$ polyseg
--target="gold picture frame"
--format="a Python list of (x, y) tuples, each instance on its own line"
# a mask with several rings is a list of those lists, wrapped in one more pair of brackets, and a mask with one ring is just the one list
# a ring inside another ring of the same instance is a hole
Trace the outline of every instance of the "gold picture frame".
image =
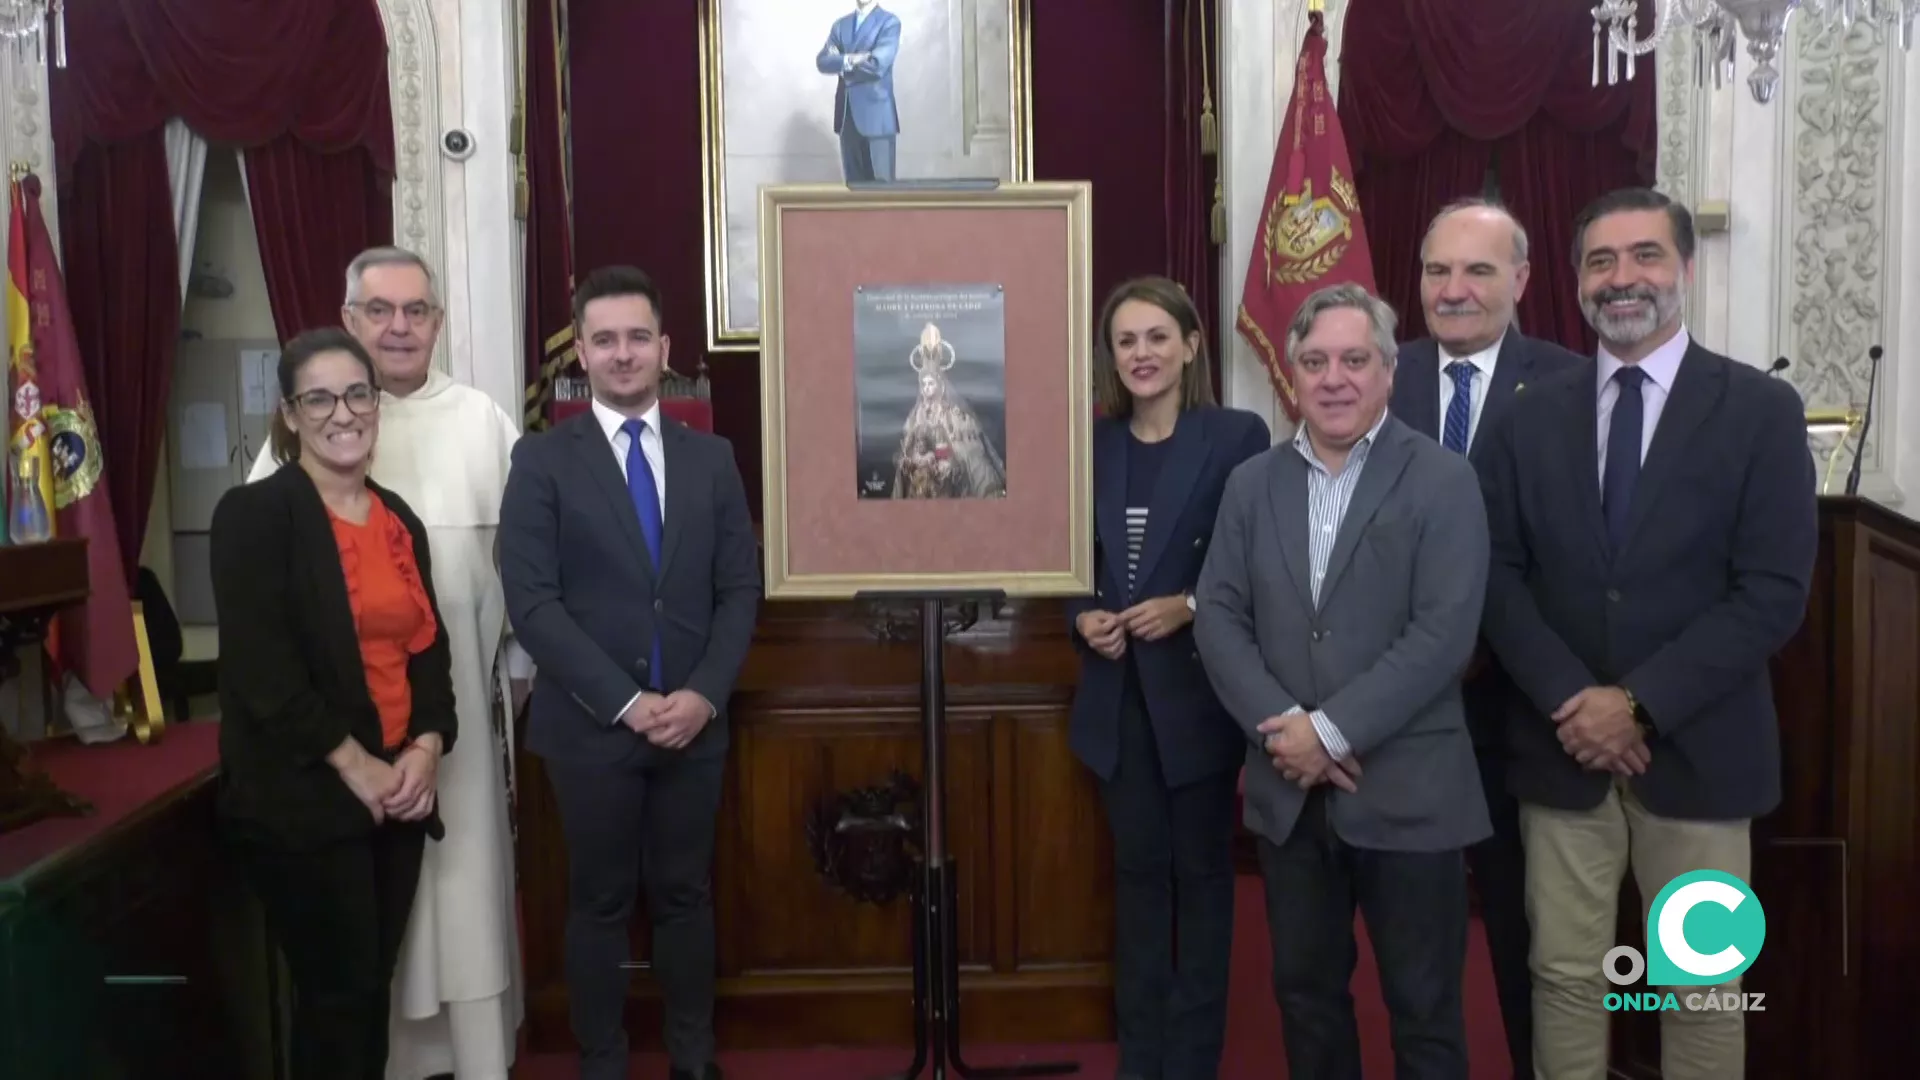
[[(812, 51), (829, 39), (834, 21), (853, 12), (851, 0), (814, 5), (793, 0), (698, 0), (707, 350), (713, 352), (750, 352), (759, 348), (758, 256), (757, 189), (768, 184), (842, 181), (833, 121), (835, 88), (830, 76), (820, 75)], [(929, 30), (916, 18), (902, 21), (902, 54), (925, 46), (946, 62), (939, 83), (952, 83), (951, 102), (918, 105), (912, 95), (900, 98), (899, 175), (904, 182), (995, 179), (1002, 183), (1024, 183), (1033, 179), (1029, 0), (895, 0), (902, 9), (938, 7), (946, 19)], [(769, 176), (733, 178), (751, 190), (736, 190), (728, 184), (729, 100), (757, 125), (742, 162)], [(777, 124), (781, 151), (772, 155), (756, 148)], [(745, 73), (730, 95), (727, 63), (730, 53)], [(994, 37), (1005, 33), (1004, 54)], [(887, 0), (881, 0), (877, 10), (892, 11)]]
[[(1093, 592), (1090, 435), (1092, 422), (1091, 185), (1084, 181), (991, 186), (850, 188), (831, 184), (770, 186), (761, 190), (763, 502), (764, 593), (768, 599), (853, 599), (861, 594), (999, 590), (1009, 597), (1085, 596)], [(897, 477), (927, 461), (948, 476), (980, 445), (995, 446), (999, 487), (956, 494), (903, 489)], [(917, 360), (931, 344), (954, 368), (954, 347), (940, 340), (939, 322), (967, 355), (952, 379), (953, 396), (927, 412), (935, 384)], [(924, 318), (911, 304), (879, 300), (913, 294), (923, 297), (990, 296), (987, 309)], [(934, 415), (956, 436), (918, 454), (916, 424)], [(884, 453), (895, 482), (868, 468), (874, 449)]]

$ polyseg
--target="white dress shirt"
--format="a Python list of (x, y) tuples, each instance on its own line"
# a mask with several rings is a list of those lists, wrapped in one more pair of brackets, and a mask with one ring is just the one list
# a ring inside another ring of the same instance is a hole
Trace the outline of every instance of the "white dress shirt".
[[(641, 437), (641, 447), (651, 468), (660, 505), (662, 524), (665, 516), (666, 469), (663, 443), (660, 431), (661, 411), (657, 400), (640, 418), (645, 425)], [(621, 428), (629, 418), (617, 412), (595, 398), (591, 406), (592, 412), (607, 436), (624, 479), (626, 477), (630, 438)]]
[(1485, 406), (1502, 344), (1505, 340), (1504, 336), (1487, 348), (1465, 357), (1452, 356), (1443, 345), (1438, 348), (1439, 364), (1439, 418), (1443, 428), (1454, 394), (1453, 375), (1447, 370), (1455, 361), (1464, 360), (1475, 368), (1470, 387), (1469, 419), (1467, 445), (1472, 447)]
[[(1642, 464), (1652, 443), (1660, 416), (1671, 391), (1683, 358), (1690, 345), (1690, 336), (1683, 325), (1675, 336), (1637, 364), (1646, 376), (1641, 388), (1643, 403), (1642, 443), (1640, 453)], [(1614, 376), (1625, 364), (1601, 346), (1597, 355), (1597, 439), (1599, 483), (1603, 486), (1611, 415), (1620, 391)]]

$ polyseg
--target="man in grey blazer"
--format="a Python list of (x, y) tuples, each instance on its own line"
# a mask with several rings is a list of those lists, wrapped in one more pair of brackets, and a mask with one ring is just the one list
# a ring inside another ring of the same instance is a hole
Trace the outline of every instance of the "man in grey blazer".
[(587, 275), (575, 289), (577, 346), (594, 396), (590, 412), (516, 444), (500, 515), (499, 552), (508, 613), (519, 640), (537, 664), (526, 746), (543, 759), (557, 800), (569, 862), (566, 968), (573, 1030), (582, 1051), (582, 1080), (612, 1080), (628, 1076), (628, 1040), (622, 1023), (629, 973), (629, 929), (638, 888), (644, 886), (653, 927), (653, 974), (663, 992), (665, 1041), (674, 1080), (718, 1080), (714, 1058), (715, 929), (709, 879), (728, 742), (727, 703), (752, 640), (761, 592), (757, 549), (743, 483), (729, 442), (662, 417), (658, 399), (670, 341), (661, 331), (659, 293), (647, 275), (632, 267), (607, 267)]
[(1405, 1080), (1464, 1080), (1467, 1064), (1461, 997), (1469, 925), (1464, 848), (1490, 835), (1490, 825), (1460, 696), (1460, 678), (1477, 639), (1489, 558), (1485, 509), (1472, 465), (1388, 415), (1396, 351), (1392, 308), (1357, 285), (1339, 285), (1309, 296), (1289, 327), (1284, 349), (1297, 380), (1303, 423), (1296, 438), (1240, 465), (1228, 482), (1196, 594), (1194, 634), (1208, 677), (1249, 742), (1245, 780), (1246, 823), (1257, 835), (1273, 952), (1274, 981), (1291, 1076), (1358, 1078), (1361, 1052), (1348, 988), (1356, 961), (1353, 921), (1356, 902), (1367, 923), (1392, 1024), (1397, 1076)]

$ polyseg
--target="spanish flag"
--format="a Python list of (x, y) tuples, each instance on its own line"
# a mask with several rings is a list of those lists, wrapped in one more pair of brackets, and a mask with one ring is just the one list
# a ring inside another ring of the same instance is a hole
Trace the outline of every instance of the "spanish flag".
[(38, 381), (32, 339), (27, 270), (27, 246), (23, 197), (18, 180), (11, 185), (11, 207), (8, 237), (8, 273), (5, 288), (6, 312), (9, 341), (8, 431), (6, 501), (8, 512), (4, 536), (16, 544), (50, 540), (54, 534), (53, 488), (47, 429), (42, 417), (43, 395)]
[(1236, 321), (1238, 331), (1260, 355), (1278, 397), (1290, 420), (1300, 419), (1292, 371), (1284, 352), (1287, 328), (1304, 300), (1319, 289), (1341, 283), (1357, 283), (1373, 292), (1376, 287), (1348, 149), (1325, 74), (1326, 41), (1320, 4), (1313, 4), (1295, 72), (1291, 101), (1284, 120)]
[(26, 513), (14, 507), (15, 542), (23, 541), (16, 524), (44, 511), (48, 521), (42, 538), (81, 539), (87, 543), (88, 599), (59, 613), (47, 636), (45, 648), (57, 671), (77, 677), (97, 699), (107, 702), (139, 666), (129, 589), (106, 486), (99, 438), (84, 381), (76, 335), (52, 241), (39, 204), (40, 180), (30, 174), (12, 182), (7, 305), (16, 391), (12, 401), (20, 456), (17, 477), (33, 476), (35, 485), (26, 501), (39, 504)]

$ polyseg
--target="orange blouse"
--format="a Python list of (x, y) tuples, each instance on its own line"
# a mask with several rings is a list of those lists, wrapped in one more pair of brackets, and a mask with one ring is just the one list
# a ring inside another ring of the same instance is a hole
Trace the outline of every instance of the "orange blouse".
[(356, 525), (330, 512), (371, 697), (380, 717), (385, 748), (391, 751), (407, 741), (411, 715), (411, 688), (408, 676), (409, 658), (431, 646), (437, 631), (431, 605), (423, 585), (413, 549), (413, 537), (403, 522), (386, 508), (378, 496), (369, 491), (370, 507), (366, 523)]

